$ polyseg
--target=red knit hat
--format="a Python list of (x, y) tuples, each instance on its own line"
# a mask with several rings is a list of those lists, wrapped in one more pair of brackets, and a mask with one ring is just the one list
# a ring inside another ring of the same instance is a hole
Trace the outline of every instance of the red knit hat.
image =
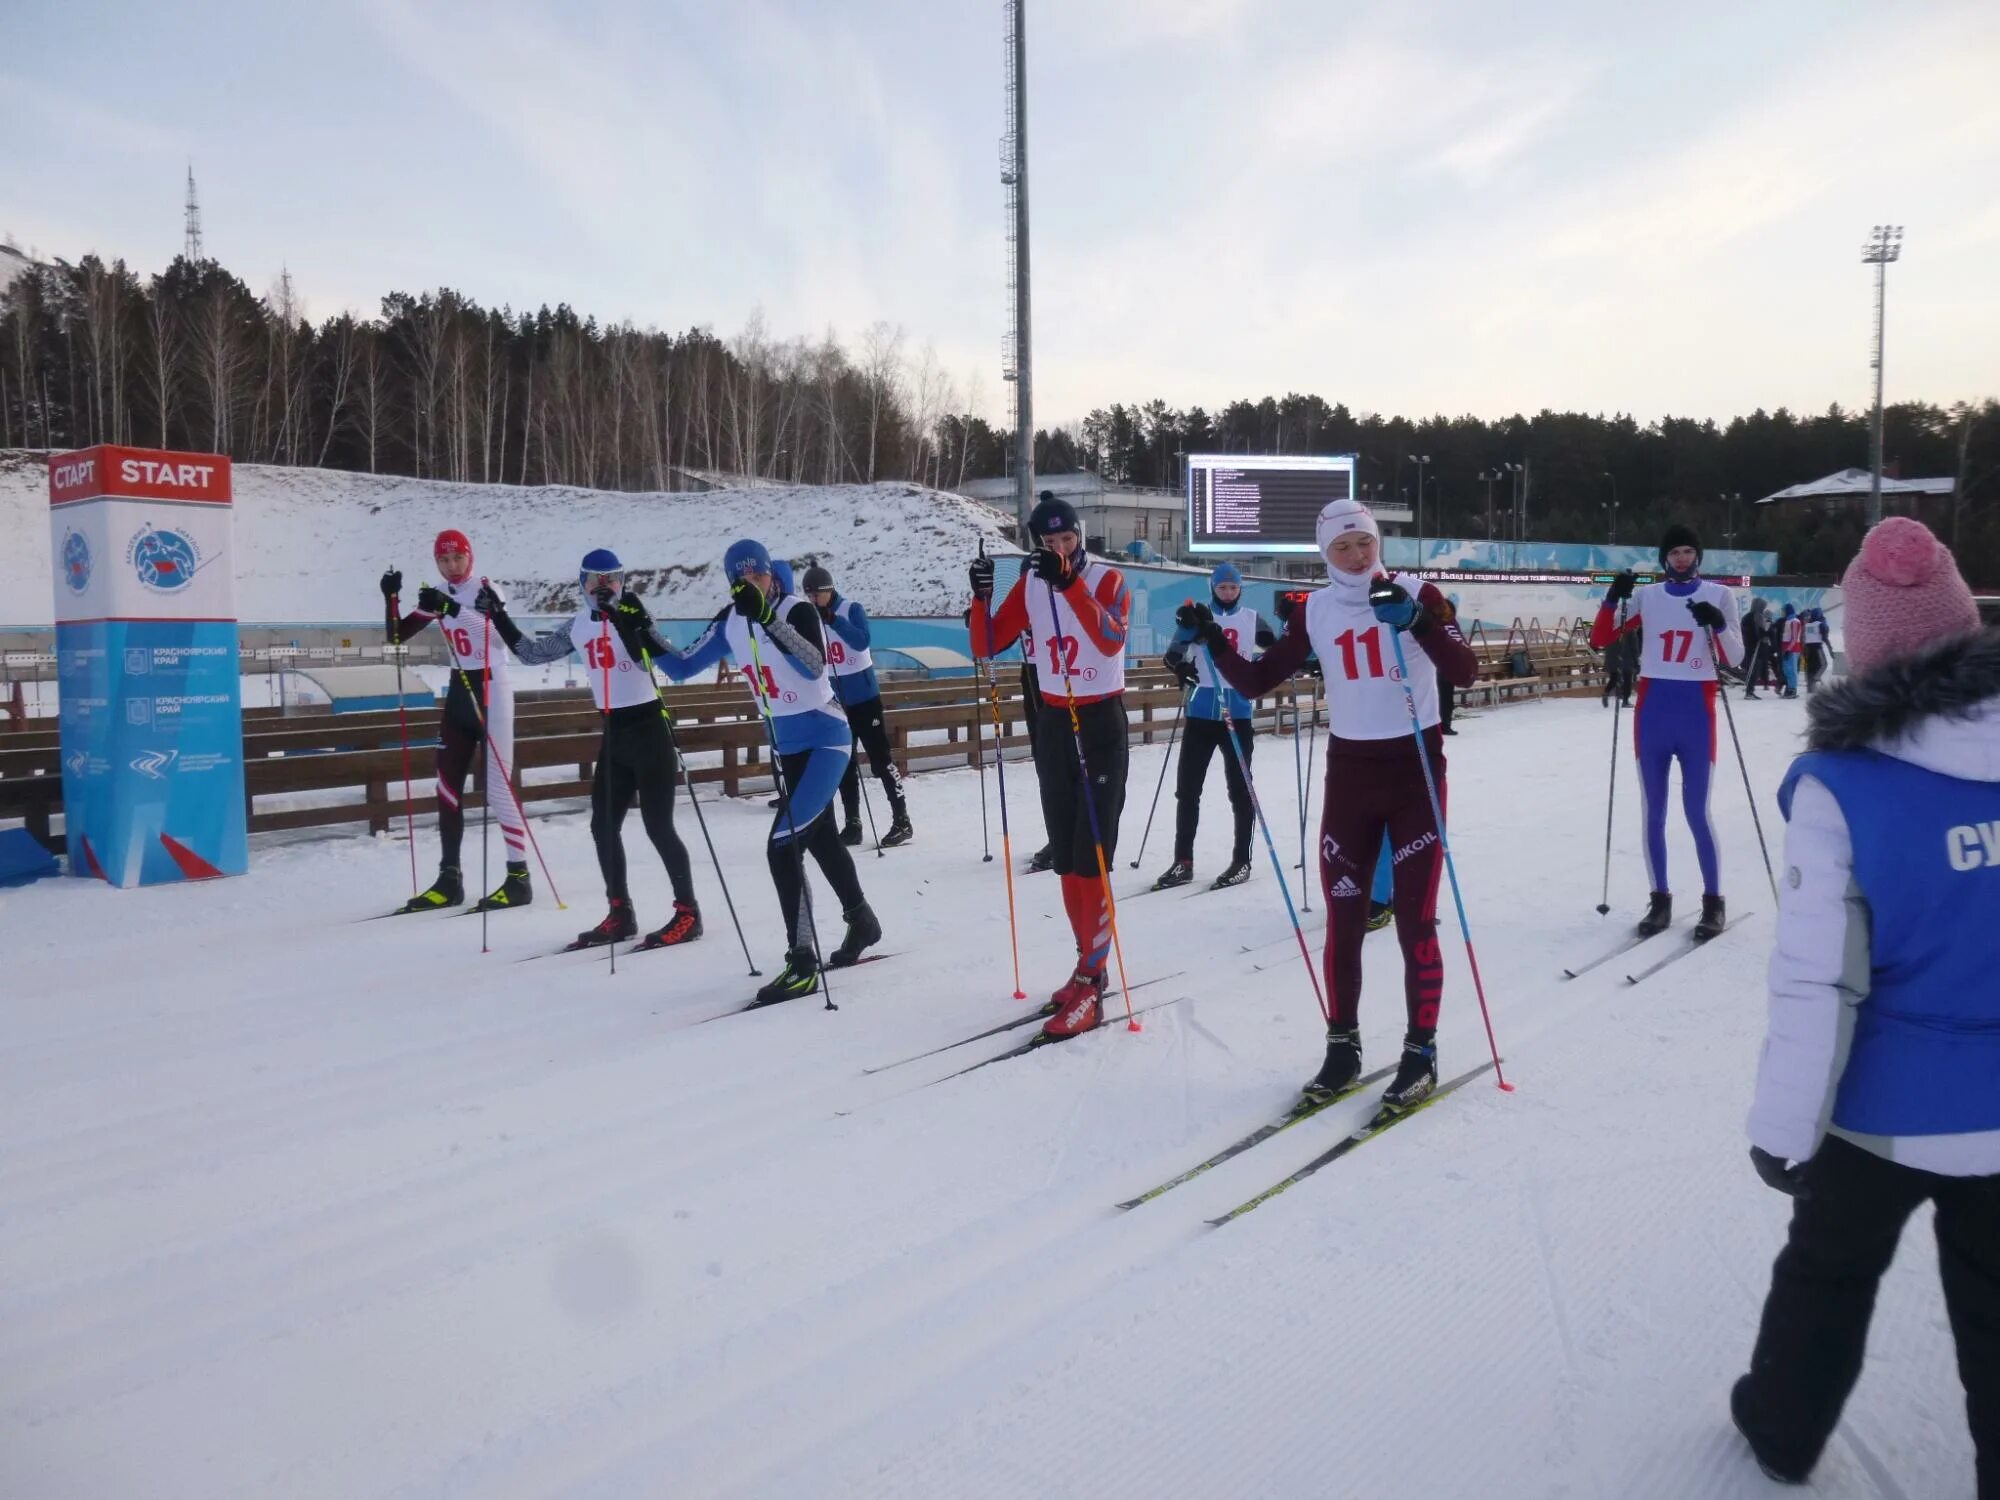
[(434, 557), (448, 550), (464, 551), (469, 560), (472, 556), (472, 546), (466, 535), (461, 531), (454, 529), (445, 529), (438, 533), (434, 542), (433, 553)]
[(1949, 549), (1921, 522), (1901, 516), (1888, 518), (1871, 529), (1843, 577), (1845, 649), (1849, 671), (1856, 674), (1913, 654), (1932, 641), (1980, 629), (1981, 622), (1976, 604)]

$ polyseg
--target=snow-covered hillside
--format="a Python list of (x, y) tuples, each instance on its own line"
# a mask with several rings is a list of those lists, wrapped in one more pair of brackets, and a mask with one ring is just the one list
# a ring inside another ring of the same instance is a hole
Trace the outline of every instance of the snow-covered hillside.
[[(573, 607), (578, 560), (592, 547), (610, 547), (625, 561), (658, 616), (695, 617), (712, 613), (725, 599), (720, 560), (730, 542), (748, 535), (764, 541), (774, 556), (825, 561), (844, 589), (884, 615), (953, 615), (965, 605), (964, 565), (984, 538), (988, 552), (1015, 553), (1001, 533), (1006, 518), (981, 502), (907, 483), (821, 487), (764, 486), (693, 494), (621, 493), (572, 488), (475, 485), (245, 464), (235, 466), (237, 609), (244, 621), (342, 620), (370, 617), (379, 608), (378, 577), (392, 562), (404, 570), (408, 591), (431, 574), (431, 542), (438, 529), (455, 526), (473, 538), (478, 571), (505, 585), (523, 614)], [(45, 456), (0, 449), (0, 624), (44, 624), (53, 617)]]

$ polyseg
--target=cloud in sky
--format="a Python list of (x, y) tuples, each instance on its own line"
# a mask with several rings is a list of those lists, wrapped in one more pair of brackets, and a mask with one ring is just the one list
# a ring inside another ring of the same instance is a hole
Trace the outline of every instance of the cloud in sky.
[[(1118, 399), (1202, 403), (1308, 388), (1362, 410), (1497, 413), (1548, 406), (1703, 414), (1860, 400), (1867, 385), (1868, 281), (1856, 254), (1869, 225), (1890, 218), (1909, 226), (1891, 311), (1891, 389), (1940, 400), (1993, 393), (2000, 304), (1992, 289), (2000, 154), (2000, 13), (1980, 4), (1896, 8), (1797, 0), (1750, 8), (1700, 0), (1671, 14), (1561, 0), (1504, 9), (1457, 0), (1331, 7), (1313, 0), (1028, 0), (1037, 414), (1052, 423)], [(154, 270), (177, 250), (181, 159), (193, 156), (208, 210), (209, 248), (258, 288), (287, 263), (315, 310), (370, 309), (384, 291), (450, 284), (490, 304), (569, 303), (602, 319), (734, 330), (758, 310), (778, 334), (857, 333), (880, 318), (934, 343), (962, 386), (981, 370), (991, 415), (1007, 410), (996, 368), (1007, 308), (999, 159), (1000, 7), (910, 0), (581, 1), (560, 11), (525, 0), (357, 0), (273, 26), (245, 0), (195, 0), (171, 13), (77, 0), (11, 50), (0, 76), (0, 227), (67, 258), (94, 249)]]

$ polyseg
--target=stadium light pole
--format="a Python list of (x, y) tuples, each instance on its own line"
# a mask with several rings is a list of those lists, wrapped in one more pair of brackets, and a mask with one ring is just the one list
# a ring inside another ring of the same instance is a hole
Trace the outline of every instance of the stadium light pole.
[(1612, 547), (1616, 547), (1617, 516), (1619, 504), (1618, 493), (1615, 476), (1609, 471), (1604, 471), (1601, 476), (1610, 481), (1612, 497), (1609, 503), (1610, 523), (1609, 540)]
[(1742, 498), (1740, 492), (1725, 492), (1720, 497), (1726, 504), (1726, 522), (1725, 539), (1727, 547), (1734, 551), (1736, 544), (1736, 528), (1735, 519), (1737, 502)]
[(1876, 225), (1863, 248), (1862, 262), (1876, 267), (1876, 289), (1873, 361), (1875, 384), (1871, 445), (1872, 471), (1867, 521), (1871, 528), (1882, 520), (1882, 481), (1884, 462), (1884, 354), (1886, 283), (1886, 265), (1899, 259), (1903, 234), (1902, 226)]
[(1497, 471), (1481, 471), (1476, 478), (1486, 484), (1486, 512), (1485, 523), (1488, 541), (1492, 541), (1494, 529), (1493, 494), (1493, 485), (1501, 476)]
[(1423, 565), (1423, 552), (1424, 532), (1423, 515), (1425, 472), (1430, 460), (1428, 455), (1408, 455), (1408, 460), (1418, 466), (1419, 473), (1416, 487), (1415, 520), (1417, 531), (1417, 565), (1420, 569)]

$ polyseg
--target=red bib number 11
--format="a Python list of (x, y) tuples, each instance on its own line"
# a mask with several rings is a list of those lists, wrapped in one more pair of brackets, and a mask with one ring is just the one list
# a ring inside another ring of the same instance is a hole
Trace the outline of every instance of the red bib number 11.
[(1357, 645), (1367, 659), (1366, 677), (1382, 678), (1385, 674), (1377, 626), (1359, 632), (1349, 629), (1336, 638), (1334, 644), (1340, 648), (1344, 675), (1347, 680), (1358, 680), (1363, 676), (1357, 654)]

